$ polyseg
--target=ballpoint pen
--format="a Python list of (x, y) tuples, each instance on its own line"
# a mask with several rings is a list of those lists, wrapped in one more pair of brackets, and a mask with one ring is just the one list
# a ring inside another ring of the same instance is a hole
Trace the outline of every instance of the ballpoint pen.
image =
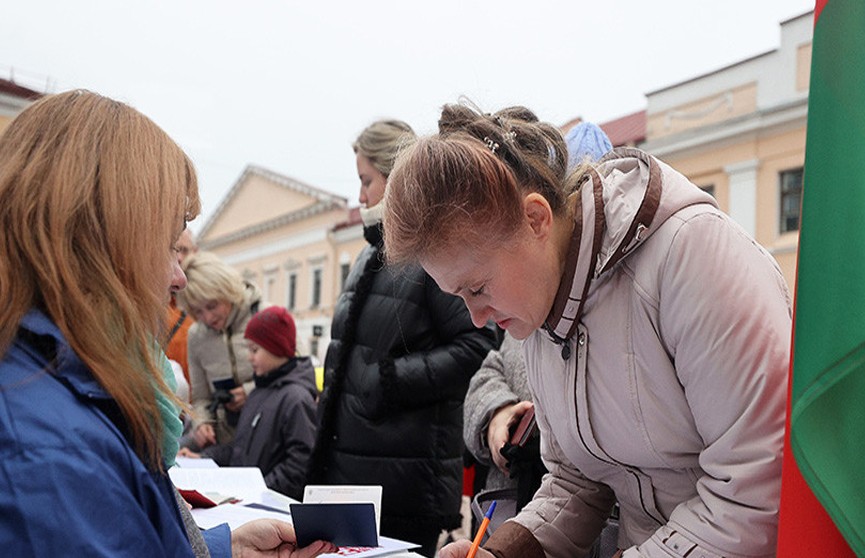
[(480, 546), (482, 540), (492, 517), (497, 503), (494, 499), (487, 511), (475, 537), (466, 558), (474, 558)]

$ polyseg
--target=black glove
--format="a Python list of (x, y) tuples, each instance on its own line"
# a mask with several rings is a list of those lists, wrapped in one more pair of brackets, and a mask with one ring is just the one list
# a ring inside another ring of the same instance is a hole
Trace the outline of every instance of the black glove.
[(523, 506), (531, 500), (539, 487), (543, 476), (547, 471), (540, 457), (540, 436), (533, 436), (522, 446), (513, 445), (509, 441), (500, 449), (501, 453), (507, 460), (507, 464), (511, 479), (517, 480), (517, 511), (521, 510)]

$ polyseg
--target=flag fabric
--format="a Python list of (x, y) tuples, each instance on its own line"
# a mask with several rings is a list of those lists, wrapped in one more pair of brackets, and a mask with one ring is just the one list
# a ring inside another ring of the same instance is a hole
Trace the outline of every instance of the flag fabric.
[(780, 557), (865, 555), (865, 357), (865, 2), (861, 0), (818, 0), (815, 13), (796, 292), (791, 385), (789, 390), (787, 442), (784, 459), (778, 553)]

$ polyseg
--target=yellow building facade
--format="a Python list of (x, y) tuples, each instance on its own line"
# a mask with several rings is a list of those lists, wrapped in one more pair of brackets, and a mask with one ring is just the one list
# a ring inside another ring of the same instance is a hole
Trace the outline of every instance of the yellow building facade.
[[(791, 289), (794, 285), (805, 139), (813, 14), (807, 13), (780, 23), (780, 47), (704, 75), (648, 93), (646, 109), (602, 125), (629, 146), (635, 144), (673, 166), (714, 195), (721, 207), (776, 258)], [(250, 166), (245, 170), (199, 234), (200, 247), (216, 253), (262, 289), (265, 300), (289, 308), (297, 321), (299, 349), (324, 361), (333, 309), (349, 269), (365, 244), (357, 208), (349, 208), (346, 199), (261, 167)]]
[(791, 289), (794, 285), (804, 158), (813, 15), (808, 13), (780, 23), (781, 39), (779, 48), (698, 77), (647, 94), (646, 141), (639, 146), (668, 163), (714, 195), (720, 206), (776, 258)]
[(288, 308), (296, 320), (298, 349), (301, 353), (316, 356), (322, 363), (330, 336), (330, 324), (334, 306), (350, 267), (365, 244), (357, 211), (348, 208), (346, 199), (288, 177), (257, 166), (248, 166), (199, 233), (198, 242), (201, 249), (213, 252), (261, 288), (264, 300)]

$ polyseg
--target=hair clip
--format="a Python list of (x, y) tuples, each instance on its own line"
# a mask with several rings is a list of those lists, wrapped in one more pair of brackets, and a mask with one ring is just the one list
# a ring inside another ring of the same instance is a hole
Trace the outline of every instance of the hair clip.
[(483, 138), (484, 142), (494, 155), (499, 147), (499, 144), (495, 142), (487, 136)]
[(513, 143), (515, 140), (516, 136), (516, 132), (512, 130), (511, 131), (505, 132), (503, 135), (503, 140), (507, 143)]

